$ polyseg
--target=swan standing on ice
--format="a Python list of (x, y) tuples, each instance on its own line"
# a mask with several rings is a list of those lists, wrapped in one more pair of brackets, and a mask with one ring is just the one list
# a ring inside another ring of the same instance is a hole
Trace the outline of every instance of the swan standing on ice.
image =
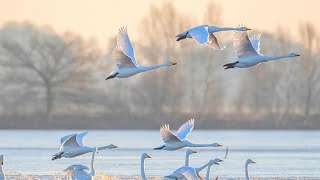
[(192, 143), (186, 139), (194, 127), (194, 119), (191, 119), (184, 124), (180, 127), (176, 134), (172, 133), (169, 127), (169, 123), (165, 125), (160, 128), (160, 133), (165, 144), (159, 147), (153, 149), (156, 150), (168, 150), (170, 151), (180, 149), (186, 147), (218, 147), (223, 146), (217, 143), (209, 144), (196, 144)]
[(71, 177), (72, 180), (89, 180), (94, 179), (95, 173), (94, 166), (93, 166), (95, 154), (98, 153), (98, 148), (94, 148), (93, 152), (92, 150), (91, 167), (91, 172), (89, 173), (85, 170), (89, 170), (89, 168), (87, 166), (81, 165), (78, 164), (69, 166), (68, 168), (63, 171), (66, 172), (69, 177)]
[(0, 180), (6, 180), (3, 170), (4, 158), (4, 156), (2, 155), (0, 155)]
[(199, 43), (201, 44), (205, 44), (217, 50), (222, 50), (225, 48), (221, 48), (215, 35), (214, 36), (214, 32), (225, 31), (245, 31), (252, 30), (246, 27), (230, 28), (222, 28), (214, 26), (205, 25), (201, 25), (193, 28), (181, 33), (176, 36), (178, 41), (188, 38), (191, 38), (195, 40)]
[[(249, 164), (253, 164), (257, 163), (253, 161), (254, 160), (248, 159), (245, 164), (245, 172), (246, 180), (250, 180), (248, 173), (248, 166)], [(232, 179), (227, 179), (230, 180), (235, 180), (231, 178)]]
[[(215, 159), (210, 161), (199, 168), (195, 168), (187, 166), (185, 166), (181, 167), (176, 170), (171, 174), (167, 176), (165, 176), (165, 179), (179, 179), (196, 180), (202, 180), (201, 175), (200, 177), (199, 172), (206, 168), (206, 167), (210, 168), (213, 164), (219, 165), (220, 164), (218, 163), (223, 161), (217, 158)], [(207, 178), (209, 178), (208, 171), (207, 172)]]
[(151, 156), (147, 155), (149, 154), (143, 153), (141, 157), (141, 174), (142, 180), (148, 180), (145, 173), (145, 159), (147, 158), (151, 158)]
[[(62, 138), (61, 139), (61, 144), (59, 152), (53, 155), (52, 160), (59, 159), (63, 157), (68, 158), (76, 157), (77, 156), (87, 153), (92, 152), (95, 148), (84, 146), (82, 142), (84, 136), (88, 134), (88, 132), (85, 132), (77, 134), (78, 133), (76, 133), (68, 135)], [(118, 147), (110, 143), (110, 145), (106, 146), (98, 147), (98, 150), (109, 149), (113, 149)]]
[(193, 154), (198, 152), (190, 149), (189, 148), (186, 152), (185, 161), (185, 166), (189, 166), (189, 157), (192, 153)]
[(260, 40), (261, 34), (256, 35), (249, 38), (247, 32), (239, 32), (239, 31), (234, 33), (233, 44), (235, 50), (238, 57), (238, 58), (235, 62), (226, 64), (223, 67), (226, 69), (238, 67), (239, 68), (245, 68), (253, 66), (258, 64), (262, 62), (266, 62), (272, 60), (276, 60), (284, 58), (290, 58), (295, 57), (300, 55), (293, 53), (289, 53), (288, 55), (274, 56), (270, 56), (264, 55), (260, 53)]
[(111, 79), (116, 77), (120, 78), (124, 78), (143, 72), (155, 69), (162, 67), (173, 66), (171, 65), (175, 65), (178, 63), (168, 61), (162, 64), (150, 66), (141, 66), (137, 64), (134, 53), (134, 50), (129, 38), (126, 27), (122, 27), (119, 29), (119, 33), (117, 37), (117, 45), (114, 49), (113, 52), (113, 56), (116, 61), (117, 65), (117, 70), (114, 71), (110, 73), (106, 80)]

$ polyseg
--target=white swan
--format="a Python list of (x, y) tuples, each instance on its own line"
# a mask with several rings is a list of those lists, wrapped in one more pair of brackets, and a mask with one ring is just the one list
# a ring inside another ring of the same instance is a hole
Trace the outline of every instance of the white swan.
[(197, 41), (197, 42), (201, 44), (205, 44), (213, 48), (213, 49), (220, 50), (224, 49), (225, 48), (221, 48), (214, 33), (214, 32), (225, 31), (231, 31), (229, 30), (236, 31), (245, 31), (252, 30), (246, 27), (230, 28), (224, 27), (226, 28), (224, 28), (213, 26), (205, 25), (201, 25), (188, 30), (177, 35), (177, 41), (179, 41), (186, 38), (191, 38)]
[[(246, 180), (250, 180), (248, 173), (248, 165), (253, 163), (253, 164), (257, 163), (253, 161), (254, 160), (248, 159), (245, 164), (245, 172)], [(235, 180), (231, 178), (229, 179), (227, 180)]]
[(170, 66), (178, 64), (173, 62), (168, 61), (162, 64), (150, 66), (141, 66), (137, 64), (134, 53), (134, 50), (129, 38), (126, 27), (122, 27), (119, 29), (119, 33), (117, 37), (117, 45), (114, 49), (113, 52), (113, 56), (116, 61), (117, 65), (117, 70), (114, 71), (110, 73), (106, 80), (111, 79), (116, 77), (120, 78), (124, 78), (135, 75), (135, 74), (163, 67)]
[(236, 32), (234, 33), (233, 44), (234, 48), (238, 57), (238, 58), (235, 62), (226, 64), (223, 67), (226, 69), (238, 67), (239, 68), (245, 68), (253, 66), (258, 64), (262, 62), (266, 62), (271, 60), (275, 60), (285, 58), (289, 58), (293, 57), (300, 56), (300, 55), (293, 53), (289, 53), (288, 55), (274, 56), (270, 56), (264, 55), (260, 53), (260, 40), (261, 34), (256, 35), (249, 38), (247, 32)]
[(186, 152), (185, 161), (185, 166), (189, 166), (189, 157), (192, 153), (193, 154), (198, 152), (190, 149), (189, 148)]
[(218, 163), (223, 161), (217, 158), (213, 160), (210, 160), (209, 162), (198, 168), (188, 167), (190, 166), (185, 166), (181, 167), (176, 170), (171, 174), (167, 176), (165, 176), (165, 179), (180, 179), (195, 180), (202, 179), (199, 173), (201, 171), (207, 167), (209, 168), (210, 167), (214, 164), (218, 165), (220, 164)]
[(63, 171), (67, 173), (67, 176), (71, 177), (72, 180), (89, 180), (94, 179), (95, 173), (94, 166), (93, 166), (95, 154), (98, 152), (98, 148), (94, 148), (93, 152), (92, 150), (91, 167), (91, 172), (89, 173), (85, 170), (89, 170), (90, 169), (86, 166), (77, 164), (75, 165), (71, 165)]
[(145, 173), (145, 159), (147, 158), (151, 158), (151, 156), (147, 155), (149, 154), (143, 153), (141, 156), (141, 174), (142, 180), (148, 180)]
[(156, 150), (168, 150), (170, 151), (180, 149), (186, 147), (218, 147), (223, 146), (217, 143), (209, 144), (196, 144), (192, 143), (186, 139), (194, 127), (194, 119), (191, 119), (184, 124), (180, 127), (176, 134), (175, 134), (170, 131), (169, 124), (163, 125), (160, 129), (160, 133), (165, 144), (159, 147), (153, 149)]
[[(88, 132), (83, 132), (83, 133), (76, 134), (78, 133), (71, 134), (61, 138), (61, 144), (59, 152), (53, 155), (52, 160), (59, 159), (63, 157), (68, 158), (76, 157), (77, 156), (87, 153), (92, 152), (95, 148), (84, 146), (82, 142), (84, 136), (88, 134)], [(98, 150), (109, 149), (113, 149), (118, 147), (110, 143), (110, 145), (106, 146), (98, 147)]]
[(2, 155), (0, 155), (0, 180), (6, 180), (3, 170), (4, 158), (4, 156)]

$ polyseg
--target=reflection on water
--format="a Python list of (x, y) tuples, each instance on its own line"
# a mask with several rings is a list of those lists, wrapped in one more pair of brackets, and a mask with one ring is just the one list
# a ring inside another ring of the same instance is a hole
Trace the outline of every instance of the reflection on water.
[[(188, 138), (197, 143), (210, 143), (217, 142), (229, 146), (229, 154), (227, 159), (219, 166), (212, 167), (212, 177), (219, 174), (219, 177), (244, 177), (244, 163), (246, 159), (251, 158), (258, 163), (249, 167), (250, 175), (254, 177), (320, 177), (320, 131), (252, 131), (248, 130), (236, 131), (229, 131), (213, 130), (211, 131), (194, 131)], [(90, 130), (88, 135), (84, 140), (84, 144), (91, 146), (97, 146), (106, 145), (112, 143), (119, 146), (119, 149), (111, 150), (104, 150), (97, 154), (95, 164), (95, 168), (97, 172), (102, 172), (114, 176), (120, 175), (131, 176), (140, 174), (140, 156), (144, 151), (154, 157), (146, 162), (146, 171), (149, 176), (163, 176), (168, 174), (180, 166), (184, 164), (184, 150), (170, 152), (166, 151), (154, 151), (153, 148), (159, 146), (162, 142), (160, 135), (158, 131), (128, 131), (124, 130), (118, 131)], [(57, 130), (0, 130), (0, 153), (5, 155), (4, 171), (9, 172), (18, 172), (30, 175), (61, 175), (63, 169), (72, 164), (81, 164), (90, 165), (91, 154), (87, 154), (76, 158), (51, 161), (51, 155), (58, 151), (60, 140), (59, 138), (75, 131)], [(225, 152), (225, 146), (221, 148), (194, 148), (199, 152), (191, 156), (190, 162), (192, 166), (199, 166), (207, 161), (211, 158), (217, 157), (223, 159)]]

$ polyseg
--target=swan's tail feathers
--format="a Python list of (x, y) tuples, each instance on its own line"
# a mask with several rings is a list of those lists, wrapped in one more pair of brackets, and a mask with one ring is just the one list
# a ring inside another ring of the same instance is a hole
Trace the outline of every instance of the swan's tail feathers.
[(164, 145), (156, 148), (153, 149), (156, 150), (162, 150), (165, 146)]
[(187, 38), (188, 32), (184, 34), (179, 34), (175, 37), (178, 37), (176, 41), (179, 41)]
[(239, 61), (235, 61), (237, 62), (225, 64), (223, 67), (224, 67), (226, 71), (226, 69), (235, 68), (235, 66), (238, 62), (239, 64)]

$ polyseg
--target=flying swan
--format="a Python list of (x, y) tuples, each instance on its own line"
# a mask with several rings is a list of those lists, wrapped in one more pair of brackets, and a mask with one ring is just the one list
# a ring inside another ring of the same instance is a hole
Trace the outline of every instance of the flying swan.
[(213, 26), (206, 25), (202, 25), (190, 29), (177, 35), (177, 41), (179, 41), (187, 38), (191, 38), (201, 44), (205, 44), (209, 46), (214, 49), (218, 50), (222, 50), (225, 48), (221, 48), (216, 37), (214, 33), (216, 32), (223, 31), (245, 31), (252, 30), (246, 27), (230, 28), (226, 27), (224, 28)]
[(95, 154), (98, 153), (98, 148), (94, 148), (93, 152), (92, 150), (91, 167), (91, 172), (89, 173), (85, 170), (89, 170), (90, 169), (86, 166), (78, 164), (69, 166), (69, 167), (64, 170), (64, 173), (65, 171), (70, 178), (71, 175), (71, 179), (74, 180), (90, 180), (94, 179), (95, 173), (94, 166), (93, 166)]
[(141, 66), (137, 64), (134, 53), (134, 49), (131, 43), (127, 32), (127, 28), (125, 27), (121, 27), (118, 34), (117, 39), (117, 46), (114, 48), (113, 53), (113, 58), (116, 60), (117, 70), (111, 72), (109, 75), (106, 79), (106, 80), (111, 79), (116, 77), (121, 78), (125, 78), (131, 76), (132, 76), (141, 72), (144, 72), (162, 67), (173, 66), (171, 65), (175, 65), (178, 63), (168, 61), (162, 64), (155, 65), (149, 66)]
[[(68, 158), (76, 157), (77, 156), (87, 153), (92, 152), (95, 148), (84, 146), (82, 142), (84, 136), (88, 134), (88, 132), (84, 132), (82, 133), (77, 133), (71, 134), (61, 138), (61, 144), (59, 152), (53, 155), (52, 160), (59, 159), (63, 157)], [(111, 144), (107, 146), (98, 147), (98, 150), (108, 149), (112, 149), (117, 148), (117, 146), (112, 144)]]
[(153, 149), (156, 150), (168, 150), (170, 151), (180, 149), (186, 147), (218, 147), (223, 146), (217, 143), (209, 144), (196, 144), (192, 143), (186, 139), (194, 127), (194, 119), (191, 119), (181, 126), (178, 130), (176, 134), (172, 133), (169, 127), (169, 123), (165, 125), (160, 128), (160, 133), (165, 144), (159, 147)]
[(233, 44), (236, 53), (238, 57), (238, 58), (235, 62), (226, 64), (223, 67), (226, 69), (238, 67), (239, 68), (247, 68), (258, 64), (264, 62), (285, 58), (290, 58), (295, 57), (300, 55), (294, 53), (290, 53), (287, 55), (274, 56), (270, 56), (264, 55), (260, 53), (260, 40), (261, 34), (256, 35), (249, 38), (247, 32), (240, 32), (238, 31), (234, 33)]

